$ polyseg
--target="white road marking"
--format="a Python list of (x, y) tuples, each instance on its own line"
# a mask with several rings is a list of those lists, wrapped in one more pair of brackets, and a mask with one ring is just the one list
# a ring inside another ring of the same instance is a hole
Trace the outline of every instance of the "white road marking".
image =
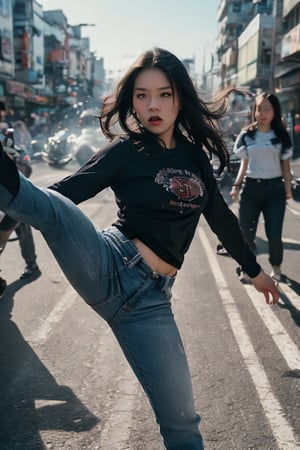
[(262, 294), (256, 291), (252, 285), (244, 285), (250, 299), (256, 310), (273, 339), (286, 362), (288, 366), (291, 370), (300, 370), (300, 352), (297, 346), (291, 339), (283, 326), (270, 307), (266, 307), (263, 305), (264, 299)]
[[(212, 273), (215, 278), (224, 307), (228, 317), (239, 348), (252, 379), (265, 414), (268, 419), (279, 448), (282, 450), (300, 448), (297, 444), (293, 431), (284, 417), (284, 413), (278, 400), (273, 393), (265, 371), (256, 354), (250, 339), (244, 326), (237, 307), (221, 270), (214, 252), (203, 230), (198, 227), (198, 233), (207, 255), (209, 264), (210, 264)], [(266, 309), (270, 313), (270, 307), (264, 307), (262, 298), (260, 298), (261, 305), (261, 309)], [(253, 293), (251, 290), (251, 297)]]
[(45, 342), (53, 330), (53, 326), (60, 321), (63, 317), (65, 313), (74, 303), (78, 295), (72, 288), (68, 288), (65, 292), (61, 299), (55, 306), (40, 327), (33, 332), (29, 338), (29, 342), (33, 344), (41, 344)]
[(300, 212), (293, 208), (288, 205), (287, 204), (287, 209), (293, 214), (299, 217), (300, 217)]
[(295, 239), (289, 238), (291, 237), (287, 238), (283, 237), (283, 242), (286, 244), (295, 244), (299, 245), (300, 243), (300, 241)]
[(279, 291), (281, 291), (288, 299), (293, 306), (300, 312), (300, 296), (287, 285), (288, 284), (279, 283)]
[(128, 364), (118, 384), (118, 393), (116, 401), (111, 406), (111, 410), (109, 418), (101, 432), (100, 443), (101, 441), (101, 448), (105, 449), (112, 448), (112, 444), (115, 443), (113, 448), (120, 449), (128, 448), (123, 446), (128, 442), (130, 434), (132, 418), (135, 400), (136, 400), (138, 391), (140, 388)]

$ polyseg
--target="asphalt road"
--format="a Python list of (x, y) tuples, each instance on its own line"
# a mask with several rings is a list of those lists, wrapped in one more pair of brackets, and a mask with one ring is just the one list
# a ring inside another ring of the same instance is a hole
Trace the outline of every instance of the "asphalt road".
[[(18, 279), (24, 267), (17, 242), (10, 242), (1, 257), (1, 269), (8, 282), (8, 287), (0, 302), (0, 450), (84, 450), (161, 450), (163, 446), (148, 401), (129, 368), (109, 328), (76, 294), (68, 284), (38, 232), (34, 231), (39, 264), (43, 275), (29, 284)], [(191, 248), (175, 284), (173, 302), (174, 310), (187, 352), (193, 380), (196, 409), (202, 417), (201, 428), (207, 450), (294, 450), (300, 447), (300, 278), (299, 264), (300, 236), (300, 211), (298, 201), (293, 200), (287, 209), (284, 230), (285, 257), (283, 266), (284, 278), (280, 286), (281, 296), (278, 306), (269, 307), (251, 285), (241, 283), (235, 273), (237, 264), (230, 257), (215, 255), (216, 238), (209, 229), (205, 221), (201, 219)], [(115, 216), (115, 208), (111, 191), (106, 191), (81, 206), (99, 228), (109, 225)], [(45, 186), (74, 170), (75, 165), (58, 170), (39, 162), (34, 166), (33, 179), (40, 185)], [(259, 225), (257, 242), (259, 261), (266, 271), (270, 271), (262, 220)]]

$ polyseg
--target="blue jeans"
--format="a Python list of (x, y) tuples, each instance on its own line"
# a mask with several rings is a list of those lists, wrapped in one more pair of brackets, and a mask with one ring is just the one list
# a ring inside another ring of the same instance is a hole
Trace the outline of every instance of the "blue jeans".
[(175, 279), (155, 272), (145, 263), (134, 244), (115, 227), (110, 227), (101, 232), (96, 229), (88, 217), (68, 199), (50, 190), (37, 188), (28, 180), (21, 176), (21, 185), (19, 193), (15, 199), (0, 185), (0, 208), (15, 218), (40, 230), (61, 268), (72, 285), (83, 299), (110, 325), (129, 363), (148, 396), (167, 449), (196, 450), (204, 449), (199, 428), (200, 417), (195, 413), (191, 379), (184, 349), (173, 315), (171, 305), (171, 289)]
[(265, 230), (268, 241), (269, 251), (269, 261), (272, 266), (280, 266), (283, 259), (283, 253), (282, 232), (286, 203), (285, 188), (281, 177), (272, 179), (261, 180), (246, 178), (246, 182), (241, 195), (239, 215), (239, 219), (240, 225), (244, 238), (251, 248), (256, 235), (259, 216), (262, 212), (265, 222)]

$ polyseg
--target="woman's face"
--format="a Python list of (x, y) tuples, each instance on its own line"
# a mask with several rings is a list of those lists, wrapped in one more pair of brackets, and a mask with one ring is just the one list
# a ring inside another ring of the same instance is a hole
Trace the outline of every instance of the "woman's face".
[(264, 99), (257, 102), (255, 113), (255, 119), (257, 120), (259, 128), (268, 129), (272, 128), (271, 127), (271, 123), (274, 117), (274, 110), (272, 106), (272, 105), (268, 99)]
[(135, 79), (133, 91), (133, 109), (136, 113), (143, 127), (161, 139), (165, 144), (167, 148), (172, 148), (175, 144), (173, 136), (175, 122), (179, 112), (180, 106), (179, 98), (176, 90), (173, 91), (171, 84), (164, 72), (156, 68), (150, 68), (142, 71)]

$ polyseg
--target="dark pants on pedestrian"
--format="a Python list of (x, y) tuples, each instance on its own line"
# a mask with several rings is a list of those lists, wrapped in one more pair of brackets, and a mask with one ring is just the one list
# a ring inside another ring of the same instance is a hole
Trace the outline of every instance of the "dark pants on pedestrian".
[(280, 266), (283, 259), (283, 252), (282, 233), (286, 202), (285, 190), (284, 183), (281, 177), (270, 179), (255, 179), (247, 177), (243, 190), (241, 194), (239, 217), (240, 225), (244, 238), (250, 247), (253, 248), (253, 244), (256, 234), (260, 213), (262, 213), (265, 221), (265, 230), (268, 241), (269, 249), (269, 261), (272, 266)]
[(36, 260), (35, 248), (33, 238), (31, 227), (29, 225), (16, 221), (9, 216), (5, 215), (1, 222), (0, 226), (0, 230), (5, 231), (14, 230), (19, 240), (20, 250), (21, 250), (21, 254), (27, 266), (31, 266), (31, 265), (35, 264)]
[(22, 257), (25, 261), (27, 266), (31, 266), (35, 264), (36, 260), (35, 248), (33, 238), (31, 227), (27, 224), (21, 223), (15, 230), (16, 233), (19, 239), (19, 243)]

